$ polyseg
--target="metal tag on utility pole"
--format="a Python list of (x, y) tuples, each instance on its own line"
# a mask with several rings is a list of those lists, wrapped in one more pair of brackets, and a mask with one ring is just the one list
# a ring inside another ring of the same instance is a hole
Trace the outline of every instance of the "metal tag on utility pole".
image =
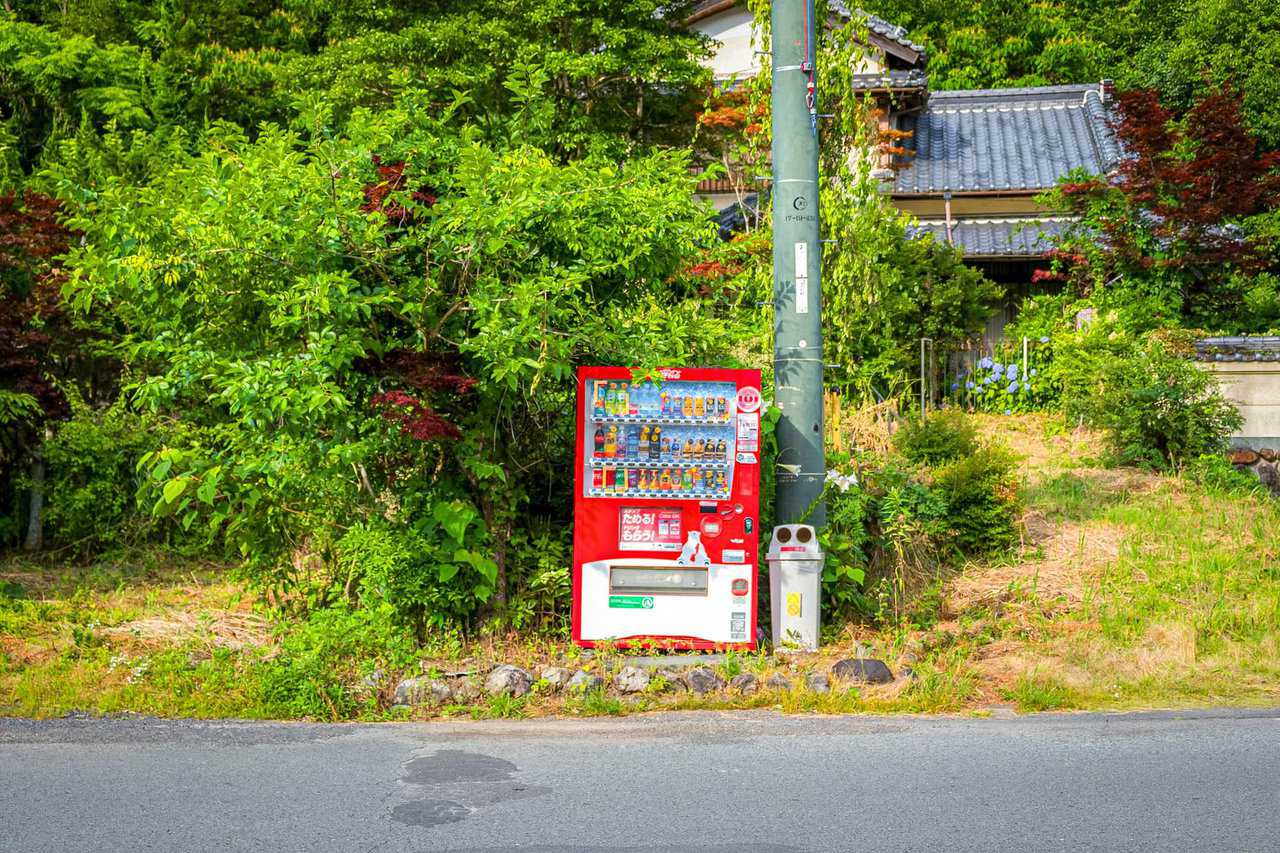
[(772, 0), (772, 86), (774, 254), (774, 354), (776, 402), (782, 414), (775, 429), (778, 449), (776, 503), (778, 523), (806, 522), (821, 527), (826, 517), (821, 501), (826, 467), (824, 454), (818, 160), (816, 84), (816, 30), (826, 19), (815, 16), (814, 0)]
[(805, 314), (809, 312), (807, 243), (799, 242), (795, 244), (795, 311), (799, 314)]

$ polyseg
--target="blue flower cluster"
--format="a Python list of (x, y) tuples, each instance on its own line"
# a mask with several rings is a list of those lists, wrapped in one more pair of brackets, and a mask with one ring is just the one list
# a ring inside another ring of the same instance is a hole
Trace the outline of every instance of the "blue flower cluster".
[(1032, 391), (1031, 379), (1038, 374), (1034, 367), (1024, 372), (1018, 362), (1002, 363), (987, 355), (978, 361), (972, 375), (962, 371), (951, 384), (951, 390), (956, 393), (962, 388), (983, 408), (1010, 413), (1012, 408), (1002, 404), (1014, 402), (1011, 398), (1020, 395), (1029, 395)]

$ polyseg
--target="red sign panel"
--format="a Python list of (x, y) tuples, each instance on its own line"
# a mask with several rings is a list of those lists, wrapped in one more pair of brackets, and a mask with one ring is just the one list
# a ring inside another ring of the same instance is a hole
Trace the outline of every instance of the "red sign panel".
[(619, 511), (619, 551), (680, 551), (683, 545), (682, 533), (681, 510), (676, 508), (632, 507), (622, 507)]

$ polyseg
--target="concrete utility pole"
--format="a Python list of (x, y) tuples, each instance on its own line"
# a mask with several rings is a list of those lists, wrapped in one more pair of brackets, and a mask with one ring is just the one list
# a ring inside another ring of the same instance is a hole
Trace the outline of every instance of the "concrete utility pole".
[[(822, 354), (816, 81), (816, 30), (823, 23), (815, 18), (814, 0), (773, 0), (772, 5), (773, 255), (775, 374), (776, 403), (782, 412), (777, 428), (778, 449), (776, 506), (778, 523), (799, 522), (822, 494), (825, 477), (823, 417), (823, 361)], [(825, 507), (818, 504), (807, 520), (818, 527), (825, 522)]]

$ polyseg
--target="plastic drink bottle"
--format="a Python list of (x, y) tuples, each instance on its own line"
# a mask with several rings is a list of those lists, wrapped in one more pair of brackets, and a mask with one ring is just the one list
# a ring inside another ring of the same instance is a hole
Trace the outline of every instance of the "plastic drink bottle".
[(700, 460), (704, 458), (706, 442), (702, 438), (698, 438), (694, 444), (694, 449), (693, 458)]
[(638, 437), (637, 450), (638, 456), (643, 459), (649, 457), (650, 441), (650, 437), (649, 428), (646, 426), (641, 429)]
[(693, 417), (694, 408), (693, 403), (693, 398), (689, 396), (684, 396), (682, 403), (681, 413), (684, 418), (689, 418)]
[(654, 426), (652, 432), (649, 445), (648, 455), (650, 460), (655, 461), (659, 460), (661, 456), (662, 444), (665, 439), (660, 438), (661, 432), (661, 427)]
[(594, 445), (594, 449), (593, 456), (597, 458), (602, 458), (605, 454), (605, 432), (603, 427), (597, 427), (594, 433), (593, 441)]
[(687, 469), (683, 472), (682, 485), (684, 489), (691, 489), (693, 484), (691, 470)]
[(617, 427), (611, 426), (608, 430), (604, 444), (604, 455), (608, 458), (614, 458), (617, 453), (617, 444), (618, 440)]
[(705, 403), (703, 397), (695, 397), (694, 402), (693, 413), (696, 418), (703, 418), (705, 415)]
[(686, 438), (683, 447), (683, 459), (692, 459), (694, 447), (693, 442), (691, 438)]
[(592, 408), (594, 416), (598, 417), (602, 416), (606, 413), (605, 404), (606, 389), (604, 381), (598, 380), (593, 383), (593, 401)]

